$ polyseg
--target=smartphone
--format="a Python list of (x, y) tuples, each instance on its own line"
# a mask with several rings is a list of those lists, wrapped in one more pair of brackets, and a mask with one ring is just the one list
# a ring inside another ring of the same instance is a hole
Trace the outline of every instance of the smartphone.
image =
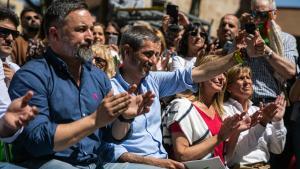
[(233, 47), (233, 42), (231, 41), (226, 41), (223, 47), (224, 52), (228, 53), (234, 46)]
[(253, 23), (246, 23), (245, 25), (245, 29), (247, 33), (254, 35), (256, 30), (256, 25)]
[(118, 43), (118, 36), (116, 35), (109, 35), (108, 40), (108, 44), (112, 44), (117, 45)]
[(171, 20), (170, 24), (178, 24), (178, 7), (177, 5), (169, 4), (167, 6), (167, 16), (168, 14), (171, 18)]

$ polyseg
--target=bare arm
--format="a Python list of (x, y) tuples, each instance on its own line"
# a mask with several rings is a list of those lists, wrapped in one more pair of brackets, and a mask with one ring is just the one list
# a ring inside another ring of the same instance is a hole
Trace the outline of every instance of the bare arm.
[[(247, 36), (247, 41), (246, 39), (247, 45), (247, 50), (250, 57), (260, 57), (265, 56), (267, 61), (272, 67), (280, 76), (286, 80), (289, 79), (293, 78), (296, 74), (296, 65), (285, 58), (275, 53), (271, 48), (266, 45), (264, 41), (260, 35), (258, 31), (256, 31), (254, 37), (253, 35)], [(289, 49), (292, 50), (297, 50), (295, 49)]]
[(173, 160), (169, 159), (160, 159), (151, 157), (147, 157), (136, 155), (132, 153), (125, 153), (121, 155), (119, 159), (122, 163), (123, 162), (137, 163), (151, 165), (165, 168), (176, 169), (183, 169), (185, 168), (183, 164)]
[(184, 133), (180, 132), (175, 132), (177, 133), (172, 133), (173, 150), (174, 150), (175, 159), (179, 161), (185, 161), (196, 160), (201, 159), (214, 150), (214, 149), (221, 141), (220, 136), (218, 139), (218, 135), (216, 135), (206, 139), (203, 141), (195, 145), (191, 146), (190, 146), (188, 141), (185, 136)]
[(233, 53), (223, 56), (216, 60), (215, 61), (206, 63), (192, 69), (192, 77), (194, 82), (197, 83), (201, 82), (206, 81), (213, 78), (213, 77), (222, 73), (226, 71), (230, 68), (237, 64), (237, 63), (233, 57)]
[[(287, 80), (293, 78), (296, 74), (296, 65), (292, 63), (287, 59), (282, 56), (280, 56), (274, 52), (271, 53), (270, 59), (266, 59), (270, 65), (271, 65), (274, 70)], [(267, 53), (270, 53), (272, 50), (267, 46), (266, 45), (265, 49)]]
[(54, 151), (60, 151), (65, 149), (75, 144), (85, 137), (93, 133), (97, 129), (103, 127), (115, 119), (119, 115), (127, 109), (130, 102), (129, 100), (130, 98), (127, 93), (118, 94), (118, 95), (113, 96), (111, 91), (103, 100), (102, 104), (98, 107), (97, 111), (86, 117), (74, 122), (66, 124), (62, 124), (58, 125), (55, 133), (54, 140)]
[(201, 159), (214, 150), (214, 148), (224, 141), (229, 137), (237, 130), (239, 119), (239, 115), (235, 115), (231, 117), (227, 117), (223, 122), (219, 132), (217, 135), (210, 137), (198, 143), (191, 146), (190, 145), (184, 133), (180, 132), (172, 133), (172, 142), (174, 146), (173, 149), (174, 147), (175, 158), (180, 161), (184, 161), (197, 160)]

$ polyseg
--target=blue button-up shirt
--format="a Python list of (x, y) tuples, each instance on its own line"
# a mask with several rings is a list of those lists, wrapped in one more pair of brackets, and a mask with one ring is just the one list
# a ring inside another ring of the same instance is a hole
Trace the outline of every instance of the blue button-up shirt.
[[(140, 93), (146, 93), (147, 91), (151, 91), (155, 93), (155, 98), (153, 103), (150, 108), (150, 112), (136, 117), (131, 126), (132, 131), (125, 140), (120, 143), (116, 143), (115, 148), (115, 159), (118, 159), (123, 153), (128, 152), (143, 156), (149, 156), (159, 158), (167, 158), (167, 153), (164, 148), (162, 144), (161, 119), (161, 107), (159, 99), (163, 97), (172, 95), (183, 91), (187, 89), (195, 90), (196, 86), (193, 83), (191, 73), (191, 68), (186, 69), (179, 69), (173, 72), (150, 72), (142, 81), (138, 89)], [(111, 80), (113, 91), (116, 93), (120, 93), (128, 90), (130, 85), (124, 80), (120, 74), (117, 74), (116, 77)]]
[(113, 149), (111, 149), (110, 144), (103, 142), (102, 137), (103, 133), (101, 130), (97, 130), (92, 134), (84, 138), (76, 144), (62, 151), (56, 152), (53, 150), (54, 144), (54, 136), (56, 131), (57, 125), (70, 123), (78, 120), (93, 113), (101, 102), (104, 97), (111, 89), (111, 85), (109, 80), (105, 73), (95, 67), (90, 63), (86, 63), (82, 65), (80, 86), (78, 86), (68, 71), (67, 65), (49, 48), (43, 58), (33, 60), (24, 65), (15, 75), (11, 83), (9, 90), (10, 97), (14, 99), (23, 95), (29, 90), (34, 90), (34, 96), (30, 101), (30, 105), (36, 105), (39, 109), (39, 113), (34, 120), (32, 120), (15, 142), (13, 146), (13, 154), (16, 161), (23, 161), (32, 158), (56, 158), (73, 164), (84, 163), (92, 163), (96, 161), (101, 153), (109, 156), (108, 152), (113, 153)]

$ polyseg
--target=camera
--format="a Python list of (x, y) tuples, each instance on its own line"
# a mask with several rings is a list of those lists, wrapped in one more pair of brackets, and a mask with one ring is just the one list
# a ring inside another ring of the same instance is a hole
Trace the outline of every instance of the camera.
[(167, 6), (167, 16), (168, 14), (171, 18), (171, 20), (170, 24), (178, 24), (178, 7), (177, 5), (169, 4)]
[(257, 29), (255, 24), (253, 23), (246, 23), (245, 25), (245, 29), (247, 33), (254, 35), (256, 30)]

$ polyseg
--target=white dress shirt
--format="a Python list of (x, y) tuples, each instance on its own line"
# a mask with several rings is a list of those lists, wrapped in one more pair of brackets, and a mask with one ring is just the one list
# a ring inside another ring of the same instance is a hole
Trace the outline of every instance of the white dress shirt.
[(176, 55), (178, 56), (174, 56), (172, 59), (172, 63), (170, 69), (170, 71), (174, 71), (178, 69), (181, 69), (189, 67), (194, 67), (194, 65), (196, 61), (197, 57), (183, 57)]
[[(3, 67), (3, 62), (1, 57), (0, 62), (0, 95), (0, 114), (4, 113), (6, 110), (11, 101), (8, 92), (8, 87), (10, 82), (5, 80), (4, 70)], [(19, 68), (19, 66), (7, 60), (4, 62), (7, 63), (12, 70), (16, 72)], [(5, 60), (4, 58), (3, 60)]]
[[(247, 164), (251, 164), (259, 162), (268, 162), (270, 157), (270, 152), (277, 154), (279, 154), (283, 151), (286, 139), (286, 134), (287, 132), (283, 122), (283, 120), (281, 121), (269, 123), (265, 127), (259, 124), (253, 127), (248, 130), (241, 132), (234, 152), (233, 158), (229, 160), (228, 165), (232, 166), (239, 163), (242, 165)], [(243, 110), (242, 105), (237, 101), (231, 98), (226, 102), (224, 104), (225, 116), (231, 116), (235, 114), (240, 114)], [(249, 99), (249, 108), (247, 113), (250, 115), (254, 114), (259, 108), (253, 105)]]

